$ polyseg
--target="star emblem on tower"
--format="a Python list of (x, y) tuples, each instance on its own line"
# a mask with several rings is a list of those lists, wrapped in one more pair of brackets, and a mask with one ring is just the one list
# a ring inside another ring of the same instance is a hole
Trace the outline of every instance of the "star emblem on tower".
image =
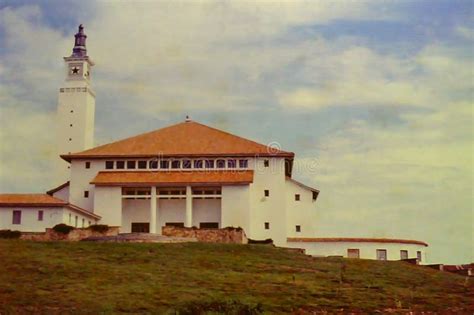
[(73, 67), (72, 70), (72, 74), (78, 74), (80, 69), (77, 67)]

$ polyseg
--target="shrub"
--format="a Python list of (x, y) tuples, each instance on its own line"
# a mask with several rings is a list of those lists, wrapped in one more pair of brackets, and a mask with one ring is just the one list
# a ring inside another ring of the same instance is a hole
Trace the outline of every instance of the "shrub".
[(188, 315), (201, 314), (232, 314), (238, 315), (242, 314), (255, 315), (263, 313), (263, 307), (260, 303), (255, 305), (248, 305), (239, 301), (231, 300), (229, 301), (193, 301), (182, 305), (174, 311), (178, 314)]
[(21, 232), (19, 231), (3, 230), (0, 230), (0, 238), (7, 239), (16, 239), (20, 238), (21, 234)]
[(109, 226), (107, 225), (100, 224), (97, 224), (87, 227), (91, 230), (95, 232), (102, 233), (102, 234), (107, 232), (109, 230)]
[(70, 232), (71, 231), (75, 229), (74, 227), (61, 223), (54, 226), (53, 229), (55, 232), (65, 234), (69, 234)]

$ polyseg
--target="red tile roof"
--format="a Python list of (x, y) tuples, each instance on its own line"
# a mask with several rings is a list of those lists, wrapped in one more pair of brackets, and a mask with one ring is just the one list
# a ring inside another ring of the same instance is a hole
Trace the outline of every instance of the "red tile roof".
[(350, 242), (385, 243), (392, 243), (413, 244), (427, 246), (429, 245), (425, 242), (414, 240), (395, 239), (379, 238), (301, 238), (295, 237), (297, 238), (287, 238), (288, 243), (289, 242), (345, 242)]
[(99, 158), (142, 157), (173, 156), (270, 156), (294, 157), (294, 153), (280, 150), (260, 144), (214, 128), (192, 121), (188, 121), (167, 127), (97, 147), (84, 151), (61, 156), (64, 160), (69, 161), (80, 158)]
[(38, 206), (63, 206), (68, 204), (68, 202), (51, 196), (47, 194), (0, 194), (0, 206), (22, 206), (26, 207), (31, 206), (31, 207)]
[(248, 184), (253, 182), (253, 170), (240, 171), (236, 170), (234, 171), (157, 171), (153, 172), (147, 171), (116, 171), (110, 172), (104, 171), (98, 173), (91, 183), (100, 186), (144, 185), (205, 185), (226, 185), (224, 184), (235, 185)]
[(90, 216), (95, 218), (100, 219), (101, 217), (87, 210), (71, 204), (66, 201), (53, 197), (47, 194), (0, 194), (0, 207), (25, 207), (23, 208), (32, 207), (65, 207), (73, 210)]

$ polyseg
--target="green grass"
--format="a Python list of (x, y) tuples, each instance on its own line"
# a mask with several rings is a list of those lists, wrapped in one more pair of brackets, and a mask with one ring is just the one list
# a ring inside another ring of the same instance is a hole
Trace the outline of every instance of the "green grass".
[(204, 310), (232, 313), (256, 313), (260, 311), (274, 313), (350, 310), (364, 312), (391, 309), (440, 312), (448, 310), (469, 313), (473, 311), (474, 285), (463, 277), (401, 262), (384, 262), (330, 258), (315, 258), (263, 245), (234, 245), (191, 243), (171, 244), (148, 244), (51, 242), (45, 243), (14, 240), (0, 240), (0, 313), (41, 313), (45, 314), (64, 313), (192, 313), (197, 314)]

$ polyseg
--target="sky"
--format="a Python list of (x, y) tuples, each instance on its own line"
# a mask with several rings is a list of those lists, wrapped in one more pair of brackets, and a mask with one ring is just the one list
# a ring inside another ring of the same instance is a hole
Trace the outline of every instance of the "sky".
[(276, 142), (285, 150), (295, 152), (294, 178), (321, 190), (317, 206), (317, 237), (385, 237), (423, 240), (429, 243), (429, 262), (458, 264), (474, 261), (473, 168), (473, 71), (474, 14), (472, 1), (135, 1), (0, 1), (0, 192), (43, 192), (52, 188), (56, 152), (54, 124), (58, 90), (66, 78), (63, 57), (71, 54), (77, 26), (84, 23), (89, 55), (96, 63), (91, 76), (96, 95), (96, 145), (102, 144), (183, 121), (186, 115), (199, 122), (266, 144)]

